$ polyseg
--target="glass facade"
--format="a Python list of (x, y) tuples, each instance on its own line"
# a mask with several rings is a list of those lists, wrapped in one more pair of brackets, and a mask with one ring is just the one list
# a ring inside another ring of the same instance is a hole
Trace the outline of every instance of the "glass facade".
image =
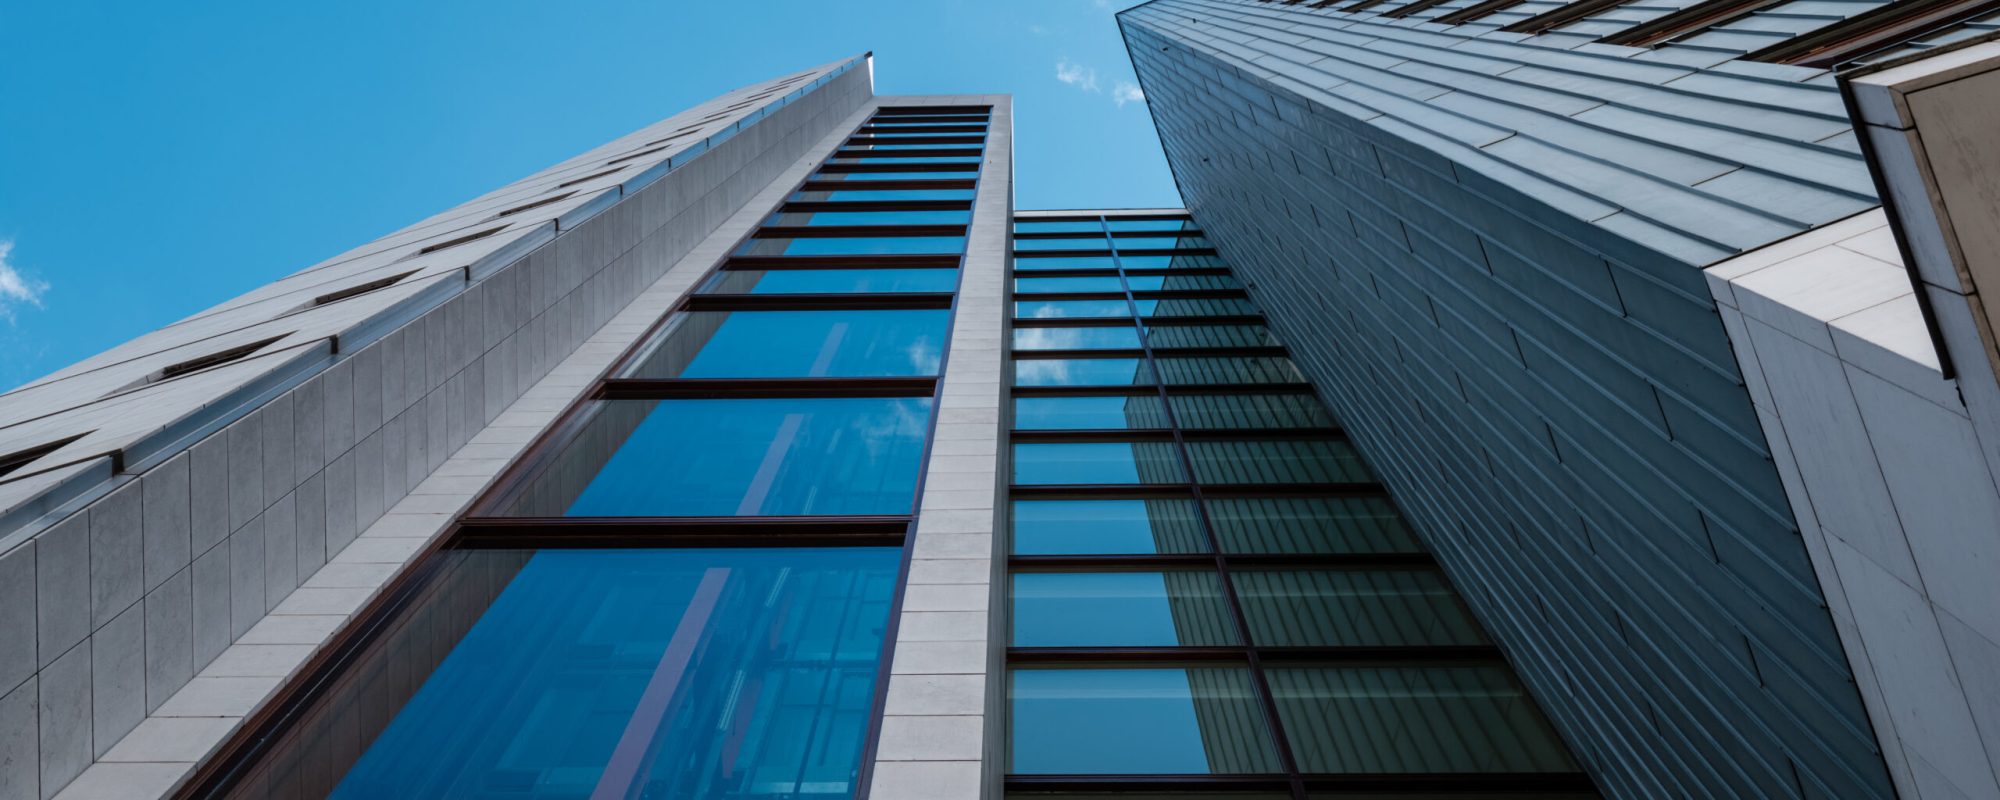
[(882, 108), (801, 184), (556, 423), (411, 572), (408, 587), (339, 645), (341, 657), (216, 793), (239, 796), (777, 799), (857, 797), (868, 777), (907, 548), (911, 543), (985, 137), (987, 107)]
[(1060, 216), (1017, 217), (1011, 333), (1011, 396), (1006, 787), (1009, 798), (1368, 798), (1591, 797), (1590, 784), (1493, 646), (1199, 230), (1185, 215)]

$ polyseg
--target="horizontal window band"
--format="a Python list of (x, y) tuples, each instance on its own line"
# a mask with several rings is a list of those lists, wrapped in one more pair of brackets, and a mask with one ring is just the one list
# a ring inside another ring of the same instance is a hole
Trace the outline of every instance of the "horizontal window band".
[(819, 294), (697, 294), (684, 298), (683, 311), (855, 310), (880, 309), (946, 309), (952, 307), (953, 293), (893, 293), (875, 294), (853, 293), (823, 293)]
[(1017, 292), (1012, 295), (1011, 299), (1019, 301), (1082, 300), (1125, 300), (1126, 294), (1122, 291), (1104, 291), (1097, 292), (1052, 293), (1048, 292)]
[(1019, 278), (1098, 277), (1114, 277), (1122, 273), (1128, 277), (1181, 276), (1216, 276), (1233, 277), (1231, 270), (1224, 268), (1196, 268), (1182, 269), (1136, 268), (1120, 269), (1108, 268), (1035, 269), (1013, 272), (1012, 277)]
[[(832, 174), (886, 174), (916, 172), (928, 173), (933, 172), (966, 172), (968, 180), (979, 172), (980, 166), (976, 164), (926, 164), (922, 163), (908, 164), (893, 163), (883, 164), (836, 164), (831, 163), (821, 165), (817, 171)], [(927, 179), (933, 182), (937, 179)]]
[(447, 547), (456, 549), (544, 549), (879, 546), (901, 547), (913, 518), (908, 516), (831, 518), (733, 518), (466, 518), (447, 538)]
[(811, 256), (732, 256), (725, 261), (722, 268), (726, 270), (825, 269), (939, 268), (957, 268), (963, 257), (959, 255), (940, 254), (936, 255), (833, 255)]
[(1063, 648), (1009, 647), (1005, 654), (1009, 665), (1034, 664), (1093, 664), (1220, 662), (1246, 662), (1253, 651), (1260, 661), (1267, 663), (1275, 661), (1388, 666), (1421, 666), (1475, 662), (1505, 663), (1498, 647), (1479, 645), (1414, 646), (1278, 647), (1239, 646)]
[(883, 201), (799, 201), (785, 203), (778, 209), (778, 213), (806, 213), (957, 210), (970, 210), (973, 203), (969, 200), (918, 200), (902, 201), (889, 200)]
[(920, 134), (958, 134), (962, 133), (983, 134), (988, 130), (988, 126), (983, 124), (960, 124), (942, 123), (937, 125), (927, 126), (904, 125), (898, 126), (886, 126), (864, 125), (855, 132), (856, 136), (884, 135), (905, 132)]
[(983, 148), (945, 148), (898, 150), (836, 150), (831, 158), (858, 159), (897, 158), (976, 158), (983, 155)]
[[(1092, 239), (1103, 239), (1107, 234), (1099, 231), (1017, 231), (1013, 235), (1014, 239), (1025, 240)], [(1194, 229), (1164, 229), (1160, 230), (1114, 230), (1109, 233), (1112, 238), (1153, 238), (1176, 237), (1197, 237), (1205, 235), (1203, 231)], [(1057, 221), (1063, 220), (1030, 220), (1030, 222)]]
[[(1191, 495), (1195, 486), (1182, 484), (1014, 485), (1009, 488), (1009, 497), (1014, 500), (1047, 499), (1183, 499)], [(1313, 484), (1294, 483), (1280, 484), (1204, 484), (1199, 487), (1203, 497), (1324, 497), (1382, 496), (1383, 490), (1379, 483)]]
[(848, 140), (842, 147), (859, 147), (888, 144), (895, 145), (983, 145), (986, 137), (982, 135), (956, 135), (870, 136), (856, 135)]
[[(1195, 395), (1280, 394), (1306, 394), (1314, 392), (1311, 384), (1299, 382), (1281, 383), (1227, 384), (1195, 384), (1169, 385), (1163, 388), (1168, 396)], [(1162, 387), (1152, 384), (1117, 384), (1092, 386), (1062, 386), (1012, 387), (1011, 394), (1016, 397), (1034, 397), (1039, 396), (1066, 397), (1156, 395)]]
[[(1100, 327), (1116, 327), (1133, 325), (1133, 318), (1126, 316), (1111, 317), (1015, 318), (1011, 322), (1013, 328)], [(1261, 325), (1265, 323), (1262, 315), (1166, 316), (1141, 316), (1140, 321), (1150, 326), (1231, 325)]]
[(968, 225), (858, 225), (854, 226), (767, 226), (759, 228), (752, 236), (757, 239), (842, 238), (948, 237), (966, 235)]
[(770, 398), (927, 397), (936, 395), (937, 378), (740, 378), (718, 379), (608, 379), (592, 394), (592, 399), (606, 400)]
[[(1184, 348), (1154, 348), (1151, 352), (1155, 358), (1190, 357), (1287, 357), (1286, 348), (1279, 346), (1258, 347), (1206, 347)], [(1077, 349), (1073, 350), (1013, 350), (1010, 355), (1013, 359), (1024, 361), (1099, 358), (1144, 358), (1147, 352), (1142, 349)]]
[[(1159, 568), (1214, 567), (1218, 558), (1213, 552), (1192, 554), (1013, 556), (1008, 557), (1009, 568), (1018, 570), (1050, 572), (1071, 572), (1108, 570), (1140, 571)], [(1309, 569), (1358, 570), (1392, 568), (1418, 568), (1435, 566), (1434, 558), (1425, 553), (1380, 553), (1324, 554), (1284, 553), (1280, 554), (1224, 554), (1223, 558), (1228, 567), (1252, 569), (1263, 567)]]
[[(1018, 259), (1027, 260), (1035, 258), (1072, 257), (1109, 257), (1113, 255), (1110, 251), (1103, 248), (1073, 250), (1012, 250), (1011, 254)], [(1214, 256), (1218, 253), (1212, 248), (1171, 248), (1167, 249), (1120, 249), (1116, 255), (1129, 257), (1146, 256)]]
[[(1525, 800), (1536, 795), (1557, 792), (1596, 796), (1594, 785), (1586, 773), (1439, 773), (1303, 774), (1303, 782), (1308, 791), (1325, 792), (1412, 793), (1431, 798), (1433, 794), (1463, 792), (1469, 797), (1517, 794)], [(1096, 793), (1189, 791), (1202, 790), (1252, 792), (1286, 792), (1292, 787), (1287, 775), (1257, 774), (1112, 775), (1031, 775), (1009, 774), (1002, 780), (1008, 793)]]
[(975, 189), (976, 181), (969, 179), (949, 179), (920, 181), (881, 179), (876, 180), (808, 181), (800, 188), (802, 192), (908, 191), (967, 190)]
[[(1247, 294), (1243, 290), (1229, 289), (1199, 289), (1195, 290), (1145, 290), (1131, 292), (1133, 298), (1141, 300), (1216, 299), (1247, 299)], [(1024, 302), (1043, 301), (1109, 299), (1124, 299), (1126, 292), (1084, 292), (1074, 293), (1018, 292), (1012, 296), (1012, 300)]]
[(990, 113), (992, 106), (988, 105), (928, 105), (926, 106), (882, 106), (875, 111), (877, 116), (935, 115), (942, 114), (978, 114), (982, 115)]
[[(1179, 429), (1185, 441), (1320, 441), (1345, 439), (1344, 431), (1337, 428), (1266, 428), (1232, 429), (1201, 428), (1197, 429)], [(1172, 440), (1175, 429), (1058, 429), (1054, 430), (1014, 430), (1010, 432), (1011, 441), (1024, 443), (1047, 442), (1107, 442)]]

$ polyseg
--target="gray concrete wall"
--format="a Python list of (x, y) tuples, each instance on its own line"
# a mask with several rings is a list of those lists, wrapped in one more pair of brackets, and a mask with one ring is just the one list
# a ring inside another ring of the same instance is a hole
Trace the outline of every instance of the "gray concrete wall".
[[(526, 434), (480, 438), (490, 423), (756, 194), (793, 164), (871, 94), (867, 69), (851, 70), (358, 352), (338, 354), (338, 361), (186, 451), (139, 475), (119, 476), (110, 494), (0, 555), (0, 799), (156, 794), (177, 780), (205, 750), (172, 739), (191, 737), (212, 747), (282, 676), (227, 676), (189, 686), (200, 670), (259, 625), (283, 616), (288, 626), (318, 627), (318, 642), (344, 617), (323, 608), (358, 608), (371, 591), (366, 585), (307, 589), (309, 602), (296, 599), (299, 588), (393, 509), (455, 513), (520, 448)], [(177, 753), (94, 764), (151, 715), (179, 720), (183, 737), (166, 737)], [(495, 463), (440, 493), (410, 494), (452, 457)], [(399, 559), (347, 559), (372, 565), (376, 586), (423, 543), (422, 537), (377, 547), (398, 552)], [(571, 398), (588, 382), (580, 378), (558, 382)], [(201, 689), (204, 698), (181, 699), (184, 687)]]
[(1241, 278), (1580, 758), (1612, 797), (1890, 797), (1894, 792), (1761, 427), (1700, 269), (1552, 201), (1561, 196), (1532, 174), (1493, 167), (1467, 168), (1445, 141), (1401, 121), (1416, 118), (1388, 86), (1347, 91), (1348, 103), (1300, 95), (1301, 64), (1351, 43), (1298, 26), (1265, 57), (1183, 13), (1155, 12), (1160, 3), (1121, 16), (1128, 44), (1185, 201)]

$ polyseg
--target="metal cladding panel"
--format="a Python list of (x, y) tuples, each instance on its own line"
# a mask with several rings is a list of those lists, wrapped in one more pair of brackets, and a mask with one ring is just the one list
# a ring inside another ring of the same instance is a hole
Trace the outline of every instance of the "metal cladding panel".
[[(1228, 0), (1160, 0), (1124, 13), (1120, 24), (1189, 210), (1249, 287), (1294, 358), (1334, 409), (1601, 786), (1614, 797), (1894, 797), (1889, 779), (1760, 426), (1698, 266), (1851, 213), (1814, 200), (1836, 194), (1857, 208), (1873, 205), (1859, 160), (1793, 136), (1822, 117), (1748, 103), (1735, 119), (1719, 113), (1728, 92), (1683, 91), (1679, 110), (1628, 102), (1508, 104), (1470, 76), (1539, 71), (1517, 81), (1573, 97), (1625, 92), (1661, 97), (1685, 67), (1437, 34), (1409, 27), (1364, 31), (1355, 16)], [(1449, 111), (1389, 75), (1419, 61), (1469, 76), (1443, 92), (1485, 96)], [(1577, 109), (1662, 118), (1704, 132), (1701, 148), (1661, 143), (1685, 134), (1574, 123)], [(1766, 193), (1810, 186), (1774, 211), (1743, 207), (1729, 192)], [(1386, 70), (1364, 63), (1393, 38), (1404, 64)], [(1512, 58), (1510, 69), (1477, 69), (1466, 58)], [(1702, 185), (1748, 170), (1756, 179), (1711, 190)], [(1789, 121), (1746, 139), (1745, 128), (1775, 117)], [(1327, 76), (1312, 86), (1295, 77), (1308, 67)], [(1521, 151), (1496, 155), (1491, 145), (1516, 140)]]

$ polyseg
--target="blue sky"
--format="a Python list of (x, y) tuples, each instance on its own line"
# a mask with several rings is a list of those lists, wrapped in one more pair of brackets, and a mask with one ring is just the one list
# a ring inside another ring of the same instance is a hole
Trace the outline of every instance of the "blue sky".
[(805, 0), (534, 3), (523, 0), (306, 3), (228, 2), (181, 4), (69, 0), (0, 7), (0, 28), (14, 32), (0, 58), (0, 389), (13, 387), (384, 234), (720, 93), (794, 70), (873, 50), (878, 93), (1005, 92), (1016, 98), (1017, 199), (1021, 208), (1179, 205), (1111, 15), (1134, 0)]

